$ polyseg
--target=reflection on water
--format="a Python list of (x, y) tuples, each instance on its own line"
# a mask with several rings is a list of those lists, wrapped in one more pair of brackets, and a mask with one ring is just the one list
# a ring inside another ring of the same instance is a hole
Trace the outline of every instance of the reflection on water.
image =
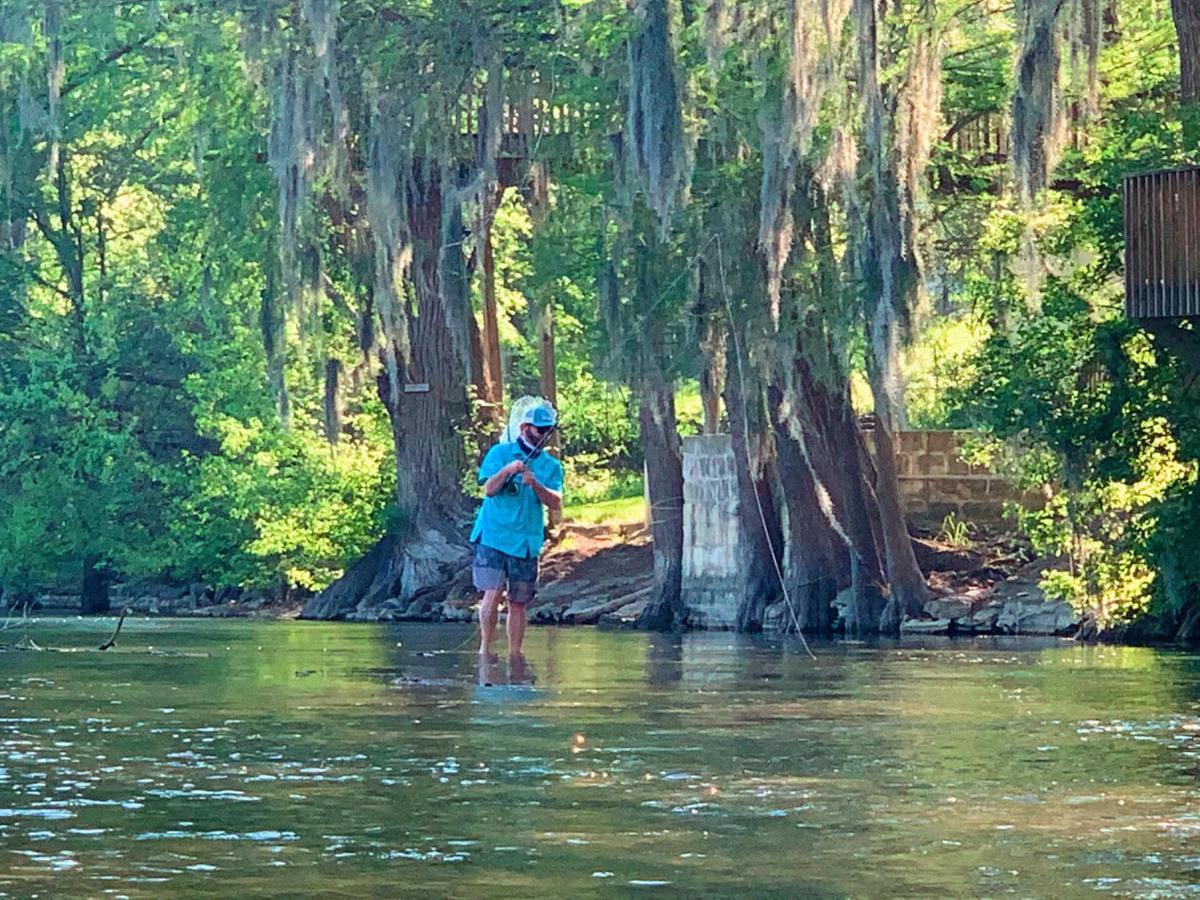
[[(417, 625), (392, 628), (308, 623), (174, 622), (127, 622), (115, 652), (0, 654), (0, 896), (337, 893), (352, 896), (428, 891), (457, 896), (647, 891), (796, 896), (1087, 894), (1176, 896), (1194, 892), (1200, 874), (1200, 657), (1167, 651), (1008, 641), (826, 644), (813, 662), (790, 643), (725, 635), (668, 636), (547, 629), (530, 631), (525, 660), (478, 659), (466, 627)], [(36, 625), (32, 635), (41, 645), (93, 647), (112, 629), (107, 622), (61, 621)]]

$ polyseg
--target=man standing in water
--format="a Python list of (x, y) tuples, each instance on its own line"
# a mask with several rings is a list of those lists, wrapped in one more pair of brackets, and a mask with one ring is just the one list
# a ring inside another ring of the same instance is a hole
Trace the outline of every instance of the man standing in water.
[(543, 507), (562, 508), (563, 467), (559, 461), (542, 449), (557, 425), (556, 416), (550, 404), (543, 401), (529, 407), (521, 417), (516, 441), (496, 443), (487, 453), (478, 472), (485, 495), (470, 538), (475, 547), (472, 570), (475, 588), (484, 592), (479, 614), (481, 635), (480, 654), (487, 655), (495, 631), (501, 595), (507, 585), (508, 612), (507, 633), (510, 658), (520, 656), (527, 622), (526, 607), (535, 595), (539, 555), (543, 546), (545, 529)]

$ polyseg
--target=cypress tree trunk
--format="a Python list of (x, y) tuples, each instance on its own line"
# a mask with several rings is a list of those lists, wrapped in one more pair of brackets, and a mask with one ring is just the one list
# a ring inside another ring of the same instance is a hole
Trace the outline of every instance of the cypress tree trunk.
[(495, 286), (495, 272), (492, 233), (494, 214), (502, 199), (504, 190), (502, 186), (497, 188), (496, 197), (491, 209), (484, 213), (482, 242), (483, 306), (483, 328), (480, 336), (482, 349), (478, 382), (483, 387), (478, 398), (483, 406), (482, 419), (485, 427), (489, 429), (493, 440), (498, 438), (503, 426), (503, 382), (498, 331), (498, 315)]
[(866, 0), (855, 0), (854, 8), (860, 48), (860, 74), (864, 105), (861, 171), (866, 190), (858, 223), (860, 231), (857, 266), (864, 293), (868, 348), (868, 370), (877, 422), (874, 490), (890, 599), (878, 623), (879, 630), (896, 633), (904, 615), (921, 615), (928, 590), (915, 558), (900, 497), (895, 460), (895, 435), (904, 422), (899, 353), (901, 330), (910, 310), (918, 273), (913, 247), (902, 240), (906, 232), (900, 208), (897, 154), (892, 151), (894, 128), (893, 99), (885, 101), (879, 81), (879, 55), (876, 7)]
[(328, 442), (333, 445), (338, 442), (342, 426), (341, 391), (341, 382), (343, 367), (341, 361), (336, 358), (328, 358), (325, 365), (324, 402), (323, 406), (325, 435)]
[(710, 316), (706, 320), (704, 326), (704, 336), (701, 346), (704, 358), (699, 378), (704, 420), (704, 434), (715, 434), (719, 432), (721, 401), (725, 364), (724, 332), (719, 322)]
[(108, 574), (100, 565), (101, 559), (95, 555), (87, 555), (83, 563), (81, 599), (81, 613), (85, 615), (98, 614), (106, 612), (110, 609)]
[(845, 628), (851, 632), (876, 632), (885, 603), (882, 587), (885, 581), (878, 531), (879, 512), (869, 484), (875, 474), (855, 421), (844, 376), (818, 377), (804, 353), (798, 350), (794, 363), (792, 408), (780, 407), (790, 418), (780, 421), (778, 440), (781, 466), (790, 462), (785, 480), (789, 500), (797, 509), (789, 515), (789, 528), (796, 536), (789, 545), (789, 569), (793, 564), (791, 552), (800, 552), (795, 579), (798, 588), (809, 590), (807, 614), (815, 624), (833, 620), (825, 608), (839, 589), (850, 588), (850, 599), (845, 612)]
[[(541, 393), (556, 409), (558, 408), (557, 387), (557, 362), (554, 329), (554, 308), (552, 300), (548, 300), (542, 307), (539, 317), (539, 385)], [(562, 522), (562, 509), (548, 509), (547, 514), (547, 522), (550, 528), (557, 528)], [(556, 431), (547, 444), (547, 448), (557, 456), (560, 448), (559, 438)]]
[(1192, 106), (1200, 105), (1200, 0), (1171, 0), (1171, 7), (1179, 44), (1180, 72), (1180, 98), (1182, 103)]
[(1195, 147), (1200, 141), (1200, 0), (1171, 0), (1171, 7), (1179, 44), (1180, 100), (1181, 105), (1180, 116), (1185, 146)]
[[(771, 486), (774, 475), (770, 445), (769, 422), (766, 416), (759, 382), (750, 366), (735, 352), (732, 356), (724, 397), (729, 419), (738, 481), (739, 515), (743, 539), (741, 568), (744, 578), (736, 625), (738, 631), (754, 632), (762, 629), (764, 610), (782, 596), (775, 553), (782, 551), (782, 536)], [(734, 341), (733, 329), (739, 327), (739, 323), (730, 323), (730, 341)]]
[(429, 174), (420, 185), (420, 193), (409, 212), (414, 248), (412, 278), (418, 313), (409, 317), (410, 359), (396, 361), (401, 374), (399, 395), (393, 397), (386, 378), (380, 380), (381, 395), (391, 419), (397, 466), (397, 498), (402, 520), (415, 526), (452, 532), (465, 519), (466, 508), (459, 484), (466, 461), (459, 431), (470, 424), (465, 380), (467, 361), (460, 359), (442, 299), (448, 293), (441, 290), (440, 278), (452, 267), (439, 267), (442, 248), (442, 186), (436, 174)]
[[(392, 349), (398, 389), (393, 392), (386, 359), (376, 384), (390, 419), (396, 456), (397, 481), (396, 492), (397, 515), (391, 532), (339, 579), (307, 603), (302, 614), (305, 618), (367, 617), (374, 606), (390, 598), (410, 599), (418, 590), (445, 582), (466, 557), (466, 530), (471, 512), (461, 490), (461, 478), (467, 465), (461, 433), (471, 426), (467, 388), (470, 346), (470, 326), (464, 316), (462, 350), (451, 330), (447, 299), (461, 296), (463, 284), (442, 285), (441, 278), (466, 275), (460, 259), (442, 260), (442, 186), (436, 173), (417, 172), (408, 216), (413, 244), (411, 283), (416, 314), (407, 314), (408, 357)], [(450, 252), (461, 254), (461, 248), (449, 248)], [(441, 601), (430, 595), (430, 603)]]
[(896, 633), (903, 618), (921, 616), (928, 593), (927, 585), (916, 561), (899, 494), (894, 433), (889, 424), (878, 417), (875, 435), (876, 496), (880, 512), (879, 520), (887, 564), (888, 583), (890, 598), (879, 623), (880, 631)]
[(639, 414), (640, 431), (645, 455), (648, 493), (651, 505), (651, 530), (653, 541), (655, 589), (652, 599), (638, 621), (638, 628), (665, 630), (682, 624), (684, 613), (681, 596), (683, 541), (683, 484), (681, 444), (676, 424), (674, 392), (657, 363), (656, 352), (645, 353), (646, 370), (642, 380)]
[[(774, 423), (777, 452), (777, 472), (787, 513), (784, 539), (787, 547), (784, 570), (792, 608), (785, 614), (784, 626), (787, 630), (828, 632), (833, 626), (833, 602), (840, 587), (848, 581), (848, 560), (843, 547), (835, 546), (834, 536), (820, 508), (817, 487), (802, 447), (788, 432), (788, 425), (776, 415)], [(782, 391), (776, 386), (771, 392), (771, 407), (778, 413), (783, 401)]]

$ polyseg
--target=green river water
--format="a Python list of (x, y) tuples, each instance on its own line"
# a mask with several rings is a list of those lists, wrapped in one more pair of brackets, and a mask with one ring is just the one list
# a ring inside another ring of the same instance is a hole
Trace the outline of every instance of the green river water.
[[(1200, 893), (1200, 656), (1164, 650), (1013, 640), (818, 643), (814, 662), (792, 642), (715, 633), (679, 637), (581, 629), (531, 629), (525, 671), (502, 660), (480, 672), (466, 626), (130, 620), (114, 651), (0, 652), (0, 896), (625, 896), (636, 894), (727, 896), (1194, 896)], [(110, 633), (111, 620), (46, 620), (0, 637), (58, 648), (94, 647)]]

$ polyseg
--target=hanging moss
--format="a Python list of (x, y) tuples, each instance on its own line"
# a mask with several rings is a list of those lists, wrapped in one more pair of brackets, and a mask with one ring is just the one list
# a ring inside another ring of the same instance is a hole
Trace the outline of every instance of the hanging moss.
[(713, 73), (719, 72), (724, 54), (727, 48), (731, 24), (731, 15), (728, 0), (709, 0), (705, 13), (705, 30), (707, 61)]
[(921, 257), (918, 210), (925, 196), (927, 183), (926, 173), (934, 141), (940, 130), (942, 97), (942, 63), (945, 46), (931, 17), (926, 17), (919, 26), (915, 42), (911, 49), (905, 78), (898, 97), (894, 143), (899, 158), (898, 179), (900, 193), (899, 208), (902, 224), (902, 254), (911, 255), (918, 264)]
[(683, 123), (682, 95), (671, 36), (671, 15), (668, 0), (637, 0), (634, 10), (634, 29), (628, 43), (628, 68), (629, 72), (627, 126), (630, 147), (629, 160), (648, 195), (648, 203), (658, 216), (660, 226), (664, 231), (668, 227), (674, 207), (686, 197), (690, 179), (691, 155)]
[(412, 162), (405, 119), (401, 114), (401, 106), (393, 95), (381, 91), (373, 79), (368, 78), (365, 85), (370, 102), (370, 123), (367, 166), (367, 214), (374, 247), (375, 269), (374, 301), (380, 315), (384, 357), (391, 396), (400, 395), (400, 362), (409, 360), (410, 352), (406, 312), (404, 306), (404, 286), (411, 267), (412, 249), (406, 214), (406, 187), (403, 173), (411, 172)]
[(1066, 44), (1068, 48), (1069, 92), (1076, 106), (1075, 125), (1082, 126), (1098, 114), (1099, 92), (1099, 55), (1102, 44), (1102, 12), (1100, 0), (1070, 0), (1069, 10), (1063, 15)]
[(327, 97), (331, 131), (329, 139), (325, 144), (325, 168), (336, 195), (344, 200), (349, 198), (349, 174), (348, 145), (350, 128), (349, 111), (344, 101), (338, 72), (337, 57), (337, 24), (340, 5), (339, 0), (303, 0), (302, 15), (309, 26), (313, 52), (322, 76)]
[(62, 22), (61, 0), (47, 0), (44, 9), (43, 28), (47, 46), (47, 126), (51, 141), (48, 165), (52, 171), (57, 169), (60, 151), (61, 131), (59, 111), (62, 89), (65, 78), (65, 64), (61, 34)]
[(268, 142), (268, 160), (277, 184), (277, 202), (280, 225), (280, 257), (285, 297), (290, 301), (298, 298), (301, 284), (298, 275), (297, 247), (313, 180), (316, 148), (316, 129), (311, 79), (302, 58), (302, 52), (288, 42), (275, 66), (272, 81), (272, 107), (271, 127)]
[(759, 116), (759, 124), (762, 135), (763, 172), (760, 188), (759, 244), (766, 262), (766, 284), (771, 322), (778, 326), (781, 283), (784, 269), (792, 250), (794, 227), (791, 205), (799, 159), (808, 153), (813, 133), (825, 94), (834, 79), (834, 51), (833, 34), (840, 29), (845, 6), (804, 0), (790, 0), (787, 26), (788, 44), (784, 78), (781, 86), (778, 118)]
[(1043, 188), (1059, 156), (1063, 141), (1063, 122), (1060, 83), (1061, 46), (1059, 20), (1064, 0), (1021, 0), (1018, 4), (1019, 46), (1016, 71), (1016, 83), (1012, 107), (1011, 154), (1016, 194), (1025, 205), (1031, 204), (1034, 196)]

